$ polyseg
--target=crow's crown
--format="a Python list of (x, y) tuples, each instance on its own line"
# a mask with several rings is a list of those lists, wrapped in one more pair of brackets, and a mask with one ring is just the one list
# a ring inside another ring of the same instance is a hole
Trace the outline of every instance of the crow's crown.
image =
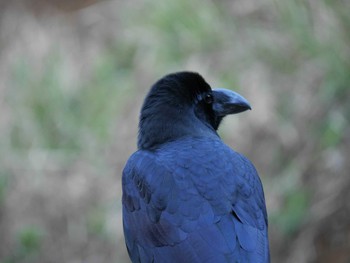
[(145, 100), (141, 110), (139, 128), (138, 147), (142, 149), (149, 149), (157, 147), (160, 144), (186, 136), (217, 136), (215, 131), (217, 128), (215, 115), (210, 104), (204, 101), (206, 95), (211, 94), (212, 90), (208, 83), (197, 73), (189, 72), (180, 72), (167, 75), (155, 83), (151, 88)]

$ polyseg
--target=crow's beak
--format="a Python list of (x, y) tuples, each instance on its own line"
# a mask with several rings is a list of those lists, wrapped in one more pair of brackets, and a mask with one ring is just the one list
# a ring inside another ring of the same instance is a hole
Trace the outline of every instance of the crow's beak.
[(230, 114), (236, 114), (245, 111), (249, 109), (251, 110), (251, 107), (248, 101), (243, 97), (239, 94), (230, 90), (226, 89), (223, 89), (219, 88), (221, 89), (213, 89), (213, 92), (212, 92), (214, 99), (213, 105), (213, 109), (217, 116), (222, 117), (223, 117)]

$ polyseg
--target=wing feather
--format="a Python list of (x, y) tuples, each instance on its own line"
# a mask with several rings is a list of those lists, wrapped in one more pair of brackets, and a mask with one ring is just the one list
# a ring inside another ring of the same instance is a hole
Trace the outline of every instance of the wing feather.
[(173, 142), (154, 152), (140, 151), (131, 156), (123, 172), (123, 221), (127, 247), (133, 262), (236, 262), (235, 258), (240, 258), (241, 262), (269, 262), (267, 231), (267, 219), (264, 196), (260, 180), (254, 167), (245, 157), (233, 151), (219, 140), (211, 141), (191, 138), (186, 140)]

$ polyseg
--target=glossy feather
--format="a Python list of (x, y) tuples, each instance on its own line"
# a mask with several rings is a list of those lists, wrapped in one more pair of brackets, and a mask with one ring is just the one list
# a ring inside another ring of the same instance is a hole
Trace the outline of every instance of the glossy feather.
[(123, 223), (125, 240), (129, 255), (133, 263), (231, 263), (235, 262), (264, 263), (269, 262), (269, 249), (267, 225), (267, 216), (262, 185), (254, 166), (247, 158), (231, 149), (223, 143), (216, 131), (225, 115), (239, 113), (251, 108), (247, 100), (237, 93), (223, 89), (213, 90), (198, 73), (181, 72), (166, 76), (154, 84), (146, 98), (141, 110), (139, 127), (138, 150), (129, 159), (124, 169), (122, 178), (123, 198)]

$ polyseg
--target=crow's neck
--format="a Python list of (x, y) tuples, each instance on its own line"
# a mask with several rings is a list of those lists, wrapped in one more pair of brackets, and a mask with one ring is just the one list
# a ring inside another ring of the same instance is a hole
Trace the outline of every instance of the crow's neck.
[(167, 142), (190, 136), (195, 137), (200, 137), (217, 138), (218, 136), (214, 128), (197, 118), (193, 111), (189, 108), (175, 108), (163, 106), (156, 111), (152, 110), (143, 109), (140, 117), (138, 141), (138, 149), (147, 149), (152, 150)]

